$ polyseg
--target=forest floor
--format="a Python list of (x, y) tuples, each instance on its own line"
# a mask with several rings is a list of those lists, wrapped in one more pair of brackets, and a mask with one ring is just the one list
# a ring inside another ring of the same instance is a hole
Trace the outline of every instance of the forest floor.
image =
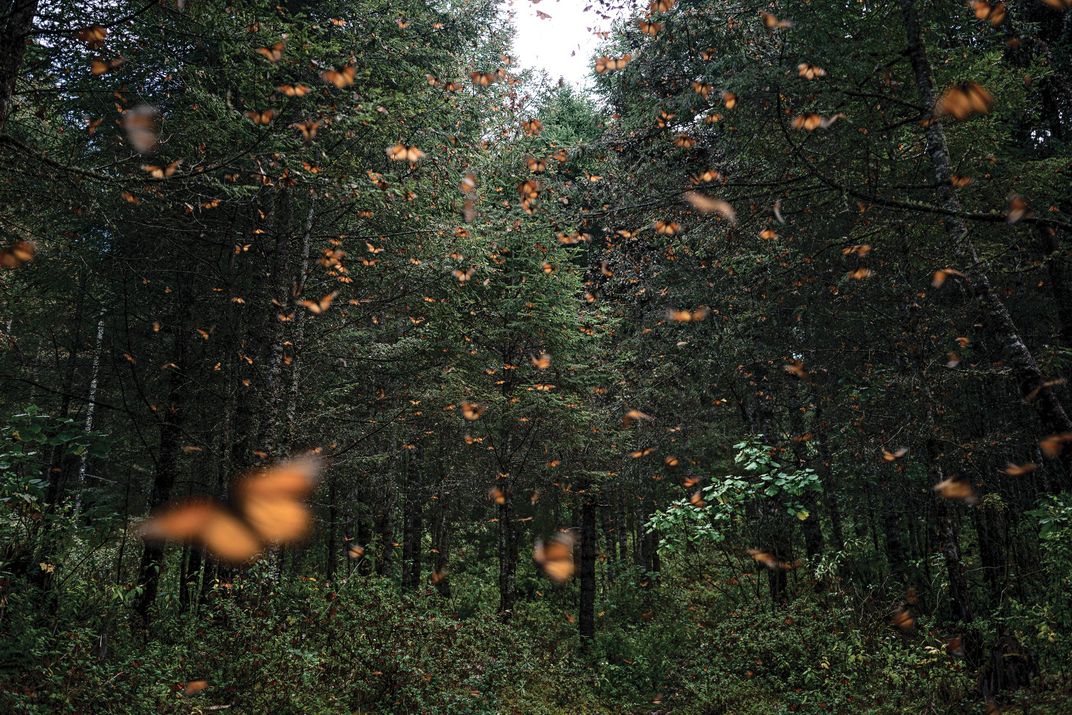
[[(485, 573), (456, 573), (451, 599), (440, 598), (433, 589), (400, 595), (396, 582), (355, 574), (329, 585), (310, 578), (279, 584), (253, 572), (216, 591), (195, 611), (157, 621), (148, 636), (124, 617), (117, 593), (67, 593), (65, 609), (50, 624), (35, 622), (32, 592), (12, 593), (6, 606), (11, 625), (0, 681), (0, 709), (4, 712), (191, 713), (195, 712), (514, 713), (988, 713), (978, 683), (963, 659), (948, 654), (944, 634), (931, 629), (923, 617), (911, 635), (900, 632), (865, 601), (835, 590), (798, 597), (783, 608), (771, 610), (757, 575), (696, 580), (671, 565), (660, 586), (640, 591), (606, 582), (595, 641), (582, 648), (577, 637), (570, 590), (538, 583), (506, 624), (493, 615), (495, 594)], [(1072, 682), (1052, 643), (1033, 641), (1034, 657), (1047, 675), (1026, 688), (1001, 694), (1002, 712), (1045, 715), (1072, 712)]]

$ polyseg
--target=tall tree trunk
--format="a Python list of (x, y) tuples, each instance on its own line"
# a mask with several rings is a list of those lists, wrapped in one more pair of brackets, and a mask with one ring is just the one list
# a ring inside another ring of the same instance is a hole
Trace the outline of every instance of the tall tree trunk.
[(404, 472), (403, 537), (402, 591), (415, 591), (419, 588), (421, 571), (421, 542), (423, 534), (423, 504), (421, 484), (424, 466), (421, 451), (418, 447)]
[(815, 411), (816, 441), (818, 456), (817, 470), (821, 482), (824, 506), (830, 520), (831, 530), (834, 546), (840, 551), (845, 551), (845, 545), (840, 507), (838, 497), (832, 482), (832, 458), (828, 441), (826, 426), (820, 404), (817, 398)]
[(337, 480), (334, 470), (330, 470), (328, 478), (328, 522), (325, 526), (326, 556), (325, 578), (328, 582), (333, 580), (336, 572), (339, 547), (337, 536), (338, 507), (337, 505), (338, 497)]
[[(286, 420), (283, 440), (288, 446), (293, 444), (296, 436), (296, 418), (300, 392), (299, 372), (304, 346), (305, 324), (306, 317), (305, 311), (296, 309), (293, 321), (293, 331), (292, 344), (293, 358), (289, 373), (289, 386), (286, 409)], [(303, 231), (301, 250), (294, 273), (295, 277), (296, 293), (302, 294), (308, 275), (308, 266), (311, 247), (311, 237), (316, 205), (314, 199), (308, 211)]]
[(579, 576), (580, 590), (578, 623), (582, 645), (586, 648), (595, 634), (596, 561), (596, 556), (598, 551), (596, 521), (596, 503), (592, 497), (587, 496), (582, 504), (581, 513), (581, 539)]
[(509, 476), (500, 480), (500, 487), (504, 498), (498, 508), (498, 555), (499, 569), (498, 580), (500, 599), (498, 612), (502, 620), (510, 620), (516, 595), (515, 587), (518, 550), (517, 537), (512, 505), (512, 487)]
[(380, 552), (376, 567), (376, 573), (381, 576), (385, 576), (390, 573), (394, 547), (393, 514), (395, 499), (392, 480), (385, 480), (384, 487), (384, 497), (376, 514), (376, 528), (380, 544)]
[[(183, 404), (185, 400), (186, 333), (185, 320), (179, 320), (173, 342), (172, 361), (177, 367), (171, 373), (166, 404), (162, 410), (159, 429), (159, 443), (149, 507), (154, 510), (169, 501), (176, 476), (177, 466), (184, 413)], [(135, 601), (134, 608), (144, 626), (148, 626), (150, 611), (156, 597), (164, 558), (164, 544), (158, 541), (144, 542), (137, 580), (142, 589)]]
[(11, 113), (16, 82), (22, 64), (27, 40), (33, 27), (33, 22), (38, 6), (38, 0), (1, 0), (0, 5), (0, 135), (4, 134), (8, 117)]
[[(449, 572), (451, 537), (449, 517), (446, 501), (446, 492), (441, 483), (433, 509), (432, 542), (432, 549), (434, 556), (434, 564), (433, 581), (438, 594), (445, 598), (450, 598), (452, 594)], [(444, 479), (441, 472), (440, 480)]]
[(902, 517), (899, 501), (901, 495), (891, 493), (888, 487), (883, 492), (883, 500), (880, 508), (882, 528), (884, 538), (885, 552), (891, 575), (899, 588), (903, 588), (908, 582), (906, 562), (904, 551)]
[(285, 313), (289, 304), (293, 273), (291, 269), (291, 194), (285, 188), (276, 193), (273, 210), (272, 232), (275, 236), (268, 290), (269, 300), (264, 308), (268, 314), (265, 320), (265, 336), (268, 346), (268, 352), (261, 424), (258, 436), (258, 447), (277, 460), (281, 455), (280, 434), (284, 425), (283, 382), (285, 323), (277, 318), (279, 313)]
[[(941, 122), (936, 119), (927, 123), (925, 134), (927, 150), (938, 186), (937, 190), (943, 207), (951, 213), (945, 220), (945, 228), (955, 252), (964, 263), (963, 271), (981, 308), (988, 328), (1000, 346), (1017, 379), (1023, 397), (1034, 396), (1032, 401), (1044, 430), (1054, 433), (1072, 432), (1072, 422), (1054, 391), (1047, 385), (1033, 355), (1026, 345), (1007, 308), (991, 285), (988, 277), (982, 268), (965, 220), (961, 218), (962, 207), (951, 185), (952, 163)], [(920, 102), (924, 107), (935, 107), (935, 98), (931, 68), (924, 46), (916, 0), (899, 0), (908, 45), (907, 50)], [(1072, 447), (1065, 444), (1062, 459), (1064, 489), (1072, 486), (1069, 470), (1072, 459)]]
[[(99, 384), (99, 375), (104, 336), (105, 322), (103, 309), (98, 320), (86, 407), (83, 432), (87, 440), (93, 431), (97, 393)], [(81, 512), (82, 500), (82, 490), (87, 472), (88, 456), (83, 454), (79, 459), (78, 477), (76, 487), (76, 513)]]

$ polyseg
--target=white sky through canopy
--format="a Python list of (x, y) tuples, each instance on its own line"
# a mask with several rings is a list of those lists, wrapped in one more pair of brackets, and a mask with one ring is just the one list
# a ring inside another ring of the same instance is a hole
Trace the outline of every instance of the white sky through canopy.
[[(561, 78), (577, 87), (583, 87), (593, 67), (592, 55), (601, 40), (592, 31), (607, 31), (611, 25), (593, 10), (584, 11), (590, 0), (541, 0), (535, 4), (530, 0), (511, 0), (511, 6), (515, 13), (516, 36), (514, 42), (514, 56), (521, 67), (544, 70), (553, 82)], [(550, 15), (549, 19), (540, 18), (538, 11)]]

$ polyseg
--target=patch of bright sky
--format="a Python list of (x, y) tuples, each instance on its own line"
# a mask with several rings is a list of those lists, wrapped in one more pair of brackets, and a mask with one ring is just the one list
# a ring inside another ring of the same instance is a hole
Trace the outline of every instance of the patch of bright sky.
[[(593, 54), (602, 40), (593, 33), (610, 30), (611, 23), (599, 16), (595, 9), (585, 10), (590, 0), (541, 0), (535, 3), (530, 0), (511, 0), (516, 30), (514, 45), (514, 56), (519, 66), (545, 71), (553, 82), (560, 78), (580, 89), (586, 85), (593, 66)], [(542, 17), (536, 13), (543, 13), (551, 18)]]

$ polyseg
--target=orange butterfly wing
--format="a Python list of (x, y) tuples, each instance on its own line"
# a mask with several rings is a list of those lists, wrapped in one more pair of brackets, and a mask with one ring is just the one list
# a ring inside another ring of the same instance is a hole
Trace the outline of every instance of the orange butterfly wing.
[(312, 524), (312, 514), (304, 499), (314, 490), (319, 466), (317, 461), (311, 458), (301, 458), (287, 461), (267, 469), (255, 472), (241, 479), (235, 490), (236, 499), (244, 515), (261, 539), (270, 544), (282, 544), (302, 539), (309, 531)]
[(172, 540), (202, 545), (222, 561), (237, 564), (249, 561), (258, 555), (263, 547), (262, 541), (238, 519), (218, 504), (205, 499), (193, 499), (168, 507), (148, 519), (140, 528), (140, 535), (147, 540)]

